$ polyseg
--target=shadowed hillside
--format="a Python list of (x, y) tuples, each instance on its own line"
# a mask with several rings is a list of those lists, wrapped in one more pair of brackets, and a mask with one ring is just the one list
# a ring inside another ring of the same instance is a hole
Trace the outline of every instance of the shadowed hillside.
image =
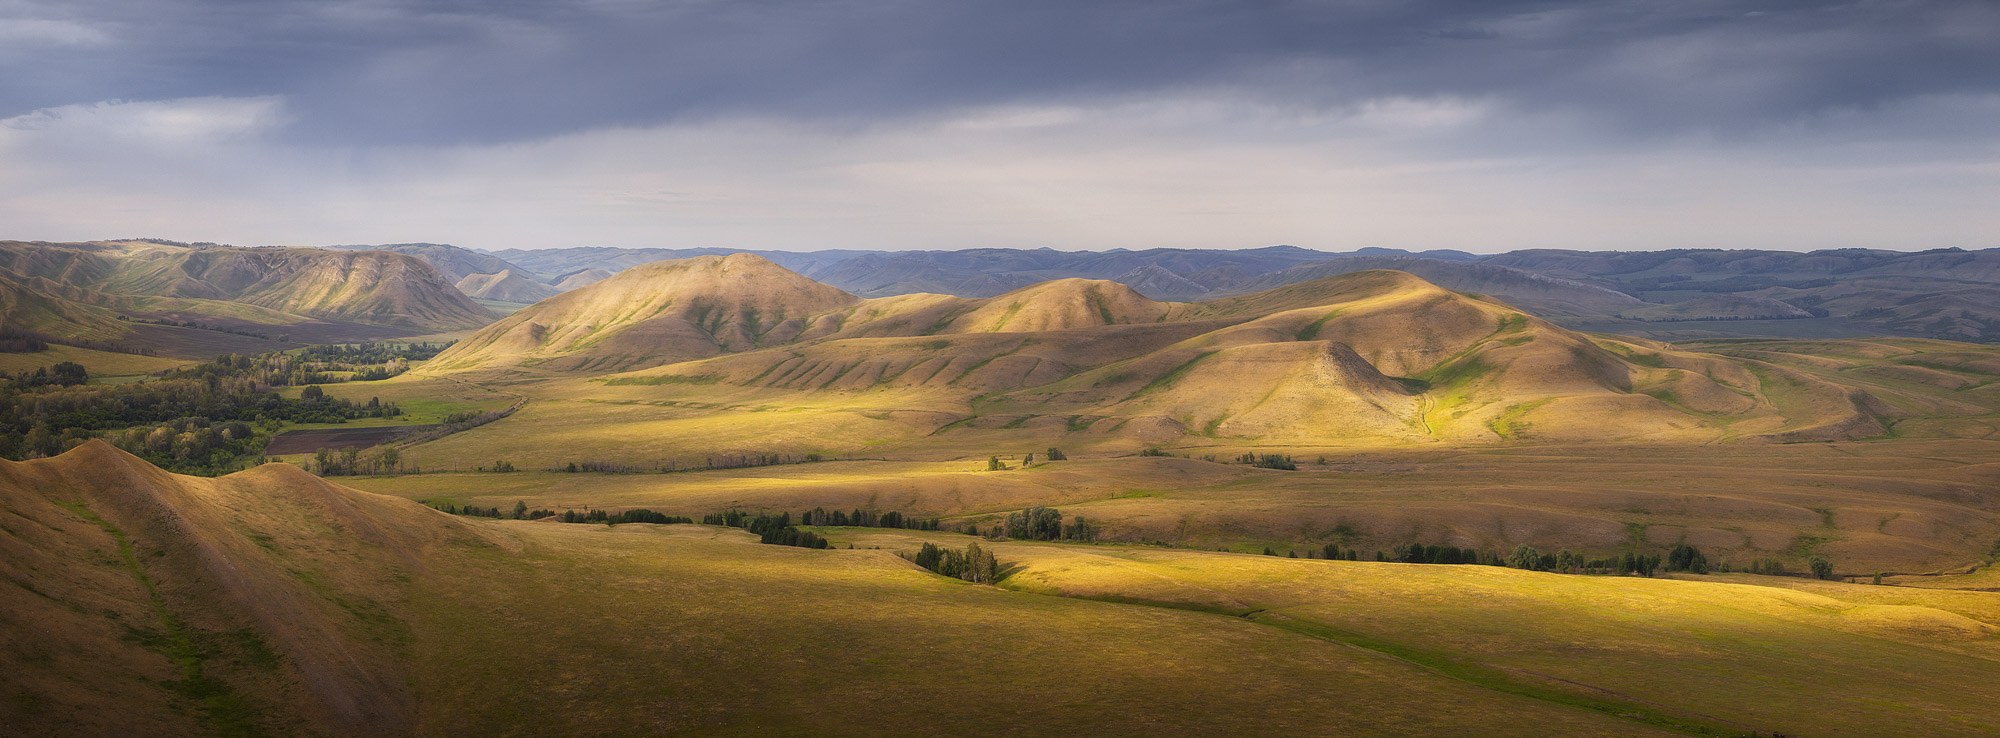
[(116, 339), (142, 328), (115, 323), (119, 314), (142, 321), (197, 322), (265, 333), (314, 332), (282, 326), (318, 321), (321, 334), (346, 323), (364, 328), (347, 333), (369, 334), (368, 327), (408, 331), (471, 329), (489, 322), (493, 315), (460, 293), (420, 259), (390, 252), (276, 248), (197, 247), (137, 241), (66, 244), (0, 242), (0, 296), (9, 323), (74, 337)]
[(93, 441), (54, 459), (0, 463), (0, 495), (6, 510), (0, 569), (9, 592), (0, 602), (0, 644), (10, 666), (0, 678), (9, 705), (0, 732), (49, 735), (342, 734), (400, 734), (414, 728), (417, 708), (400, 661), (410, 635), (404, 620), (402, 584), (425, 572), (433, 548), (479, 540), (456, 521), (417, 505), (337, 487), (288, 465), (274, 464), (212, 480), (168, 474), (101, 441)]

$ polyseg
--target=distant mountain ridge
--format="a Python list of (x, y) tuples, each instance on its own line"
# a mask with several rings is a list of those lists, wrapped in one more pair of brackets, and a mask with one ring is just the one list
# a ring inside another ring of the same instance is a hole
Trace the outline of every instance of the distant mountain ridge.
[[(196, 323), (249, 335), (292, 335), (313, 340), (341, 340), (476, 328), (492, 321), (494, 314), (462, 295), (421, 258), (384, 251), (341, 251), (305, 248), (197, 246), (148, 241), (74, 243), (0, 242), (0, 315), (10, 325), (75, 338), (122, 341), (136, 332), (156, 332), (155, 325)], [(155, 337), (168, 351), (196, 349), (163, 337)]]

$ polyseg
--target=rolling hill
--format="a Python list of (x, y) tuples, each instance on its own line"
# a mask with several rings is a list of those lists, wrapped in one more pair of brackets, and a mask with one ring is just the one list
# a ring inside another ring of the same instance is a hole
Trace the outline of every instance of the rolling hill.
[[(791, 270), (867, 298), (931, 292), (982, 299), (1043, 281), (1066, 278), (1107, 279), (1126, 283), (1154, 300), (1210, 300), (1353, 271), (1385, 268), (1411, 272), (1447, 288), (1493, 296), (1569, 327), (1673, 339), (1731, 336), (1852, 337), (1887, 334), (1978, 341), (2000, 341), (2000, 250), (1941, 249), (1919, 252), (1872, 249), (1838, 249), (1804, 252), (1753, 250), (1683, 249), (1643, 252), (1532, 249), (1483, 256), (1449, 249), (1415, 252), (1371, 247), (1340, 253), (1281, 246), (1231, 251), (1192, 249), (1115, 250), (1103, 252), (1008, 249), (890, 252), (861, 251), (757, 252)], [(510, 250), (499, 254), (547, 276), (598, 268), (612, 271), (653, 260), (727, 253), (717, 249), (591, 249)]]
[(517, 303), (533, 303), (561, 293), (561, 289), (526, 278), (511, 270), (504, 270), (498, 273), (469, 275), (458, 281), (455, 286), (459, 291), (472, 298)]
[[(1837, 381), (1645, 341), (1580, 335), (1495, 300), (1447, 290), (1402, 271), (1358, 271), (1234, 297), (1191, 303), (1156, 302), (1115, 281), (1053, 280), (982, 300), (923, 294), (862, 299), (802, 277), (753, 254), (647, 264), (523, 310), (454, 346), (421, 371), (428, 374), (601, 379), (573, 389), (584, 397), (663, 400), (698, 396), (711, 403), (851, 402), (930, 419), (924, 433), (976, 433), (983, 429), (1046, 426), (1160, 442), (1186, 437), (1261, 443), (1455, 442), (1857, 438), (1879, 435), (1897, 410)], [(1596, 295), (1579, 284), (1553, 289)], [(1784, 403), (1767, 396), (1782, 385)]]
[(327, 247), (334, 250), (353, 251), (387, 251), (417, 257), (430, 264), (439, 275), (447, 281), (455, 283), (477, 274), (493, 274), (509, 271), (526, 276), (527, 270), (498, 257), (472, 250), (446, 244), (420, 243), (403, 243), (375, 245), (339, 245)]
[(33, 725), (65, 727), (49, 734), (197, 735), (206, 733), (397, 734), (415, 725), (414, 698), (399, 664), (396, 640), (409, 637), (400, 621), (399, 580), (422, 571), (428, 548), (478, 536), (415, 504), (335, 487), (290, 465), (272, 464), (214, 480), (172, 475), (97, 440), (50, 460), (0, 463), (0, 496), (6, 504), (7, 536), (0, 538), (0, 566), (10, 590), (0, 609), (9, 668), (0, 680), (12, 706), (32, 705), (33, 711), (7, 710), (8, 733), (41, 734)]

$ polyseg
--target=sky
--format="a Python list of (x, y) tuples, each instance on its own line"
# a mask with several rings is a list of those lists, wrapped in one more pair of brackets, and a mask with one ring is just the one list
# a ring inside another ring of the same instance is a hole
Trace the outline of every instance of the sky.
[(0, 239), (57, 240), (152, 237), (261, 246), (430, 241), (487, 249), (589, 246), (776, 249), (1133, 248), (1451, 248), (1480, 252), (1529, 249), (2000, 247), (2000, 3), (1989, 0), (1735, 1), (1319, 0), (1315, 1), (641, 0), (0, 0)]

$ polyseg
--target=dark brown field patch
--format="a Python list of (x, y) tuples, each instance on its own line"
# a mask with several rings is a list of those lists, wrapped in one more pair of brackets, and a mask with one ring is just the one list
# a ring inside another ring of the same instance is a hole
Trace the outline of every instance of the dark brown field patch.
[(365, 448), (388, 442), (406, 434), (435, 428), (435, 424), (420, 425), (382, 426), (359, 428), (343, 428), (288, 431), (273, 438), (264, 450), (267, 455), (283, 455), (315, 452), (320, 449)]

